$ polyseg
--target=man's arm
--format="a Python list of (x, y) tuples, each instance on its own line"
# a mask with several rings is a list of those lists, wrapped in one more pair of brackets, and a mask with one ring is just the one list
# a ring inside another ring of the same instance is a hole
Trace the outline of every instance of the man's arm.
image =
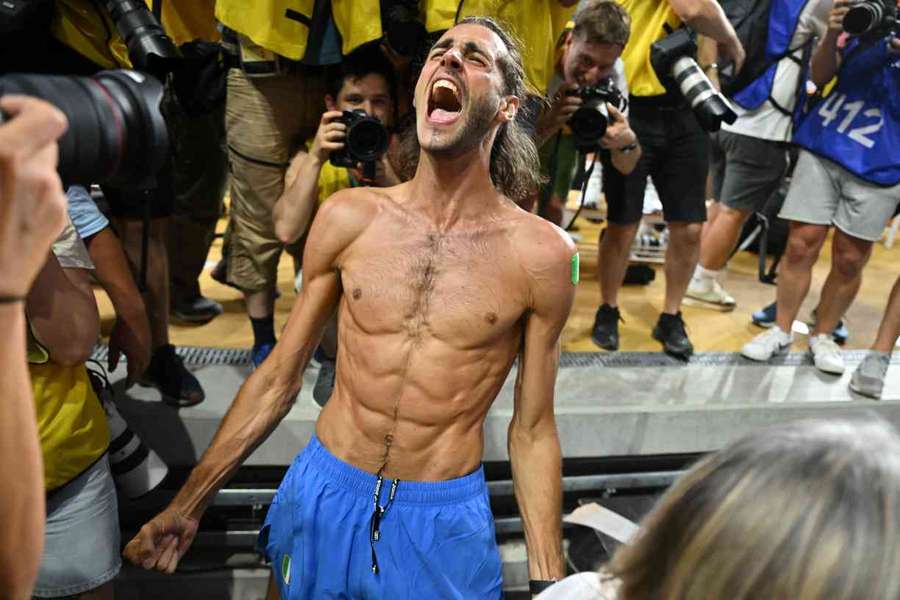
[(843, 29), (843, 18), (849, 10), (849, 6), (841, 1), (836, 1), (829, 12), (827, 32), (820, 41), (811, 59), (810, 72), (810, 78), (815, 84), (820, 89), (830, 82), (837, 72), (840, 66), (840, 56), (837, 45)]
[(313, 224), (304, 255), (304, 282), (281, 339), (267, 359), (243, 384), (209, 446), (181, 489), (167, 508), (144, 526), (125, 548), (124, 555), (135, 564), (171, 573), (192, 542), (200, 517), (214, 496), (250, 454), (262, 443), (289, 411), (301, 386), (303, 371), (323, 332), (326, 324), (337, 304), (341, 293), (339, 268), (342, 254), (371, 220), (372, 200), (365, 190), (349, 189), (336, 193), (322, 206)]
[(50, 252), (28, 295), (26, 309), (33, 332), (38, 342), (47, 349), (52, 361), (60, 365), (71, 366), (82, 364), (90, 357), (99, 334), (99, 316), (87, 269), (77, 268), (63, 268), (55, 255)]
[(720, 5), (714, 0), (668, 0), (670, 7), (683, 22), (701, 34), (717, 41), (720, 47), (720, 52), (724, 52), (734, 63), (735, 73), (739, 72), (743, 65), (745, 57), (745, 52), (733, 28)]
[(0, 329), (6, 335), (0, 354), (4, 375), (0, 380), (0, 481), (5, 482), (0, 502), (0, 596), (17, 600), (30, 598), (43, 547), (45, 503), (43, 472), (34, 405), (26, 360), (26, 323), (22, 302), (41, 267), (52, 243), (64, 226), (66, 201), (56, 170), (57, 158), (56, 140), (67, 128), (66, 118), (43, 100), (5, 97), (0, 102), (0, 108), (13, 119), (0, 125), (0, 295), (5, 299), (0, 305)]
[(532, 293), (531, 309), (526, 320), (516, 383), (514, 412), (508, 432), (508, 448), (512, 469), (515, 493), (524, 525), (530, 578), (537, 580), (559, 579), (565, 575), (561, 544), (561, 453), (554, 415), (554, 389), (559, 357), (559, 337), (571, 309), (575, 291), (572, 273), (575, 248), (559, 231), (548, 227), (539, 237), (534, 250), (524, 250)]
[(129, 384), (135, 382), (144, 372), (149, 365), (151, 340), (150, 327), (145, 306), (130, 269), (120, 241), (110, 228), (106, 227), (85, 241), (92, 261), (95, 267), (96, 278), (108, 295), (116, 313), (116, 322), (110, 335), (108, 363), (109, 370), (113, 370), (117, 367), (120, 355), (123, 351), (127, 358), (128, 375), (127, 380)]
[(610, 119), (610, 123), (601, 141), (601, 146), (610, 151), (611, 163), (623, 175), (627, 176), (634, 170), (641, 156), (642, 151), (637, 136), (631, 128), (627, 117), (611, 104), (607, 104)]
[(340, 111), (330, 111), (323, 114), (312, 146), (308, 151), (302, 150), (293, 158), (285, 176), (285, 189), (277, 201), (273, 211), (273, 215), (276, 237), (285, 244), (293, 243), (307, 231), (318, 201), (318, 179), (322, 166), (328, 159), (331, 152), (343, 148), (346, 129), (344, 123), (338, 121), (342, 114)]

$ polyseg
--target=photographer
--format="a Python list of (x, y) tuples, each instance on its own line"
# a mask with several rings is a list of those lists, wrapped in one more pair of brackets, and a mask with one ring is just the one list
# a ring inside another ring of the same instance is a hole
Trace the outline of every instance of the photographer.
[(640, 148), (626, 116), (595, 86), (606, 80), (614, 81), (613, 88), (627, 96), (627, 89), (620, 57), (630, 35), (630, 19), (626, 11), (613, 0), (590, 0), (581, 5), (572, 24), (560, 38), (554, 72), (546, 94), (553, 101), (539, 117), (536, 126), (536, 136), (540, 149), (542, 169), (551, 181), (540, 191), (539, 214), (558, 225), (562, 224), (562, 212), (576, 169), (578, 143), (575, 138), (584, 137), (587, 132), (575, 131), (573, 136), (571, 120), (578, 110), (592, 108), (583, 106), (594, 95), (600, 96), (606, 109), (608, 124), (601, 138), (585, 140), (596, 149), (605, 149), (613, 166), (625, 175), (631, 172), (640, 156)]
[(617, 350), (619, 345), (618, 322), (620, 318), (618, 292), (623, 282), (632, 243), (640, 222), (647, 177), (651, 177), (660, 197), (669, 229), (669, 243), (665, 262), (666, 284), (665, 302), (653, 334), (667, 353), (686, 359), (694, 352), (680, 313), (680, 305), (697, 261), (701, 225), (705, 218), (705, 175), (708, 169), (707, 158), (708, 137), (682, 95), (677, 90), (667, 91), (650, 61), (651, 45), (682, 25), (687, 25), (718, 43), (720, 53), (728, 56), (740, 71), (744, 58), (744, 50), (716, 0), (619, 0), (630, 14), (633, 34), (626, 45), (623, 56), (630, 95), (630, 122), (644, 150), (635, 169), (627, 176), (604, 164), (604, 186), (608, 208), (608, 227), (600, 242), (598, 259), (601, 299), (592, 332), (594, 342), (606, 350)]
[[(788, 166), (788, 146), (792, 132), (792, 117), (798, 100), (805, 98), (808, 52), (815, 40), (825, 33), (828, 13), (833, 0), (810, 0), (799, 10), (795, 9), (796, 3), (786, 0), (774, 0), (770, 6), (767, 23), (788, 16), (794, 20), (782, 23), (784, 31), (770, 35), (770, 43), (784, 49), (783, 56), (768, 66), (757, 67), (753, 72), (763, 72), (755, 79), (731, 94), (739, 117), (734, 124), (722, 124), (722, 130), (713, 134), (710, 152), (714, 199), (718, 202), (703, 230), (699, 261), (686, 295), (690, 298), (717, 307), (732, 309), (735, 304), (734, 298), (723, 288), (718, 279), (738, 241), (743, 225), (754, 212), (760, 211), (780, 186)], [(702, 67), (712, 77), (719, 73), (714, 58)]]
[[(297, 10), (298, 3), (281, 0), (262, 0), (250, 3), (243, 0), (217, 0), (216, 16), (225, 28), (223, 40), (229, 49), (225, 124), (230, 173), (230, 201), (226, 281), (242, 290), (254, 337), (251, 358), (254, 367), (259, 365), (272, 350), (276, 341), (274, 326), (274, 305), (277, 286), (277, 268), (284, 246), (275, 233), (273, 209), (284, 188), (284, 177), (291, 158), (302, 142), (312, 136), (318, 125), (326, 80), (325, 66), (339, 63), (343, 54), (348, 54), (362, 44), (381, 38), (382, 28), (378, 3), (341, 1), (308, 3), (309, 15)], [(298, 266), (301, 256), (296, 246), (289, 249)]]
[[(346, 150), (347, 125), (344, 116), (345, 111), (361, 110), (390, 127), (394, 121), (394, 74), (390, 65), (376, 47), (360, 48), (347, 56), (341, 64), (339, 75), (331, 78), (325, 100), (326, 113), (322, 114), (316, 135), (293, 158), (285, 176), (285, 190), (276, 203), (273, 212), (276, 235), (285, 244), (293, 243), (305, 235), (317, 209), (330, 195), (342, 189), (364, 185), (384, 187), (400, 183), (386, 152), (375, 165), (375, 180), (365, 180), (363, 165), (358, 164), (351, 168), (336, 166), (329, 161), (332, 156)], [(337, 338), (337, 315), (330, 320), (316, 355), (321, 365), (312, 397), (323, 407), (333, 389)]]
[(747, 343), (741, 351), (745, 357), (763, 362), (788, 349), (793, 341), (791, 326), (809, 289), (811, 272), (832, 225), (834, 230), (831, 268), (822, 289), (814, 326), (809, 335), (809, 349), (816, 367), (826, 373), (842, 374), (845, 367), (840, 350), (830, 334), (855, 297), (874, 242), (880, 239), (886, 222), (893, 215), (900, 200), (900, 42), (889, 18), (871, 19), (870, 27), (847, 40), (844, 30), (858, 25), (855, 18), (877, 6), (879, 15), (886, 16), (897, 10), (886, 2), (877, 0), (856, 5), (837, 1), (829, 14), (829, 29), (813, 55), (811, 77), (820, 90), (837, 74), (837, 82), (825, 98), (805, 115), (793, 138), (801, 149), (790, 189), (779, 216), (790, 221), (787, 248), (779, 269), (775, 326)]
[(42, 101), (11, 96), (0, 99), (0, 110), (14, 118), (9, 122), (0, 124), (0, 326), (7, 337), (0, 354), (5, 374), (0, 380), (0, 393), (4, 404), (0, 421), (0, 478), (5, 483), (0, 499), (0, 597), (17, 600), (30, 598), (43, 546), (45, 500), (42, 478), (42, 464), (33, 396), (26, 366), (26, 323), (24, 300), (43, 265), (51, 244), (65, 223), (65, 200), (56, 171), (57, 152), (56, 141), (66, 128), (66, 120), (60, 112)]

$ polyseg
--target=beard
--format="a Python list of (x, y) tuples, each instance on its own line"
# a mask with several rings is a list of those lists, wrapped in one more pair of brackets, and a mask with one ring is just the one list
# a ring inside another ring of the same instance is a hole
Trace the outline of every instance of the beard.
[(433, 155), (452, 157), (459, 156), (468, 152), (482, 143), (490, 129), (496, 113), (496, 104), (491, 97), (483, 97), (479, 99), (472, 99), (470, 107), (465, 112), (457, 128), (451, 131), (434, 129), (424, 134), (418, 133), (418, 139), (421, 149)]

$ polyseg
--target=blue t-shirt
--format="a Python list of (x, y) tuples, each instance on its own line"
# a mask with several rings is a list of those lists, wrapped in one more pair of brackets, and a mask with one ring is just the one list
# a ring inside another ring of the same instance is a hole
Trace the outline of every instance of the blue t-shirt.
[(900, 183), (900, 55), (888, 53), (888, 40), (880, 40), (872, 45), (854, 38), (844, 51), (844, 61), (838, 76), (838, 82), (826, 99), (817, 105), (804, 117), (794, 136), (794, 142), (803, 148), (838, 164), (865, 181), (882, 186), (892, 186)]
[(78, 185), (72, 185), (66, 191), (68, 203), (68, 214), (77, 232), (82, 239), (86, 239), (98, 233), (109, 225), (109, 221), (99, 209), (86, 188)]

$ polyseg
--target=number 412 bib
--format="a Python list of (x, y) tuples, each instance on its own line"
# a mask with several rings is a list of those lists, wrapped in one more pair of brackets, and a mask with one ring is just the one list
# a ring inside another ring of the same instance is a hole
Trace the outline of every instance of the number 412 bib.
[(886, 42), (880, 41), (871, 47), (848, 52), (835, 87), (826, 99), (817, 105), (804, 117), (794, 136), (794, 142), (805, 149), (839, 164), (862, 179), (880, 186), (890, 186), (900, 183), (900, 60), (897, 55), (888, 55)]

